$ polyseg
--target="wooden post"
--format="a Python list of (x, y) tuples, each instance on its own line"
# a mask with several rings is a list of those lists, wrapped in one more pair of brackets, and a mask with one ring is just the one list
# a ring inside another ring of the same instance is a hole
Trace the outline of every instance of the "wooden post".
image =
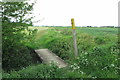
[(75, 25), (74, 18), (72, 18), (71, 21), (72, 26), (73, 36), (74, 45), (75, 57), (79, 56), (78, 55), (77, 43), (76, 38), (76, 29)]

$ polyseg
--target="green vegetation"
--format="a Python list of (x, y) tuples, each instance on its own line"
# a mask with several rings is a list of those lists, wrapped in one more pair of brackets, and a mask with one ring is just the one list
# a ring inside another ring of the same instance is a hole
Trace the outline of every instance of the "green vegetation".
[(46, 48), (50, 49), (52, 51), (57, 55), (66, 61), (69, 65), (68, 67), (59, 69), (54, 65), (51, 66), (42, 64), (31, 66), (21, 70), (17, 71), (12, 71), (9, 73), (5, 73), (4, 72), (3, 77), (8, 78), (12, 78), (16, 77), (21, 78), (45, 78), (117, 78), (119, 77), (118, 72), (119, 68), (118, 59), (119, 50), (118, 41), (117, 33), (118, 35), (118, 29), (116, 28), (78, 28), (76, 29), (77, 35), (77, 43), (79, 55), (77, 58), (74, 58), (73, 40), (72, 36), (72, 32), (71, 28), (65, 27), (28, 27), (31, 29), (37, 29), (37, 32), (31, 40), (31, 42), (27, 42), (23, 45), (28, 46), (33, 49)]
[[(31, 37), (36, 32), (33, 30), (28, 29), (28, 26), (32, 25), (31, 18), (31, 17), (29, 18), (25, 18), (26, 15), (30, 13), (29, 12), (33, 9), (33, 6), (34, 4), (31, 5), (26, 2), (1, 2), (2, 11), (1, 9), (0, 14), (1, 12), (2, 16), (0, 16), (1, 21), (2, 19), (2, 48), (3, 52), (2, 57), (2, 64), (3, 70), (8, 71), (13, 69), (18, 70), (23, 67), (25, 67), (33, 63), (32, 56), (31, 58), (30, 52), (31, 52), (28, 48), (28, 47), (24, 45), (24, 43), (29, 42)], [(27, 31), (28, 31), (28, 33), (24, 32)]]
[(85, 77), (86, 77), (86, 74), (85, 73), (81, 73), (83, 74), (76, 72), (78, 71), (74, 72), (68, 68), (61, 69), (56, 66), (53, 64), (50, 66), (51, 65), (41, 64), (39, 65), (31, 66), (25, 69), (23, 69), (19, 71), (13, 71), (9, 73), (3, 73), (3, 77), (8, 78), (69, 78), (67, 77), (71, 78), (80, 77), (78, 78)]
[[(95, 28), (88, 26), (90, 27), (83, 28), (79, 27), (76, 29), (77, 35), (78, 56), (76, 59), (74, 56), (73, 40), (72, 31), (70, 27), (28, 27), (33, 25), (31, 20), (33, 17), (29, 18), (25, 18), (26, 14), (31, 14), (30, 12), (33, 8), (34, 3), (31, 5), (26, 2), (5, 2), (1, 5), (3, 10), (0, 11), (3, 14), (0, 17), (2, 20), (2, 42), (3, 52), (2, 56), (3, 78), (118, 78), (120, 77), (118, 72), (120, 69), (118, 61), (119, 59), (118, 55), (119, 53), (120, 46), (118, 46), (118, 28)], [(59, 68), (54, 64), (41, 64), (41, 63), (34, 51), (35, 49), (39, 49), (42, 48), (47, 48), (53, 52), (64, 60), (69, 64), (66, 68)]]

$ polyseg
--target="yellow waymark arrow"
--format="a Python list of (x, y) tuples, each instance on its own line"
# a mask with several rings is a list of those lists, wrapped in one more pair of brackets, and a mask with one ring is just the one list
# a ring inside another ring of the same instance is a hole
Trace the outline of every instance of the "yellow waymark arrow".
[(74, 18), (71, 19), (72, 29), (76, 29), (75, 26)]

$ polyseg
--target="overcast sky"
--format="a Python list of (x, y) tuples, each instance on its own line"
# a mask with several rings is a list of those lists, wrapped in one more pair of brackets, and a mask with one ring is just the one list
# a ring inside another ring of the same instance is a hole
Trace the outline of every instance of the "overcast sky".
[(34, 13), (35, 17), (33, 21), (41, 20), (40, 22), (36, 23), (33, 24), (36, 25), (43, 26), (41, 25), (47, 26), (45, 25), (52, 26), (71, 26), (71, 18), (74, 18), (75, 20), (75, 25), (78, 26), (117, 26), (118, 24), (118, 1), (120, 1), (120, 0), (37, 0), (37, 2), (34, 7)]

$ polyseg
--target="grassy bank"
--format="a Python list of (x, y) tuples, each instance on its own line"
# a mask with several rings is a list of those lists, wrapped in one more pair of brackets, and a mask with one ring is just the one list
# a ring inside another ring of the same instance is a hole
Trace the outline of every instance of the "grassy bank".
[[(6, 73), (5, 73), (3, 77), (11, 77), (12, 74), (13, 76), (18, 77), (29, 77), (31, 76), (32, 78), (43, 77), (47, 76), (47, 78), (51, 78), (50, 77), (54, 78), (59, 77), (57, 78), (76, 77), (82, 77), (87, 78), (85, 77), (92, 78), (115, 78), (119, 77), (118, 72), (119, 69), (118, 60), (119, 47), (117, 42), (118, 40), (117, 33), (118, 35), (118, 29), (116, 28), (82, 28), (78, 27), (76, 30), (77, 36), (78, 56), (75, 60), (74, 56), (73, 39), (72, 31), (70, 27), (29, 27), (32, 29), (37, 29), (37, 33), (32, 37), (31, 36), (31, 41), (25, 43), (26, 46), (28, 46), (33, 49), (47, 48), (66, 61), (70, 66), (64, 69), (60, 69), (56, 68), (52, 71), (53, 73), (49, 73), (51, 69), (54, 69), (53, 66), (50, 69), (48, 65), (39, 65), (29, 67), (23, 70), (17, 71), (19, 72), (13, 71), (10, 74)], [(49, 68), (48, 72), (45, 71)], [(54, 73), (55, 75), (53, 76), (54, 75), (50, 75)], [(23, 76), (25, 74), (28, 76)], [(42, 75), (37, 75), (37, 74), (41, 74)], [(45, 69), (43, 68), (44, 66), (45, 68)], [(45, 73), (45, 74), (42, 73), (46, 72)]]

